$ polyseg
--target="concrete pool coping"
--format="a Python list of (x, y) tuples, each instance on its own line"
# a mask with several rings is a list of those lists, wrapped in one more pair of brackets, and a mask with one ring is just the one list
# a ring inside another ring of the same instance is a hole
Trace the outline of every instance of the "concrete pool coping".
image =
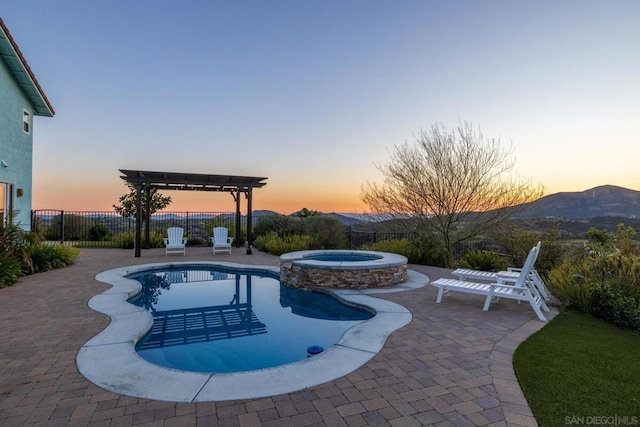
[(106, 271), (97, 275), (96, 280), (113, 285), (110, 289), (90, 299), (88, 306), (111, 317), (111, 322), (105, 329), (82, 346), (76, 357), (79, 372), (95, 384), (110, 391), (128, 396), (178, 402), (201, 402), (257, 398), (292, 392), (330, 381), (348, 374), (366, 363), (380, 351), (390, 334), (410, 322), (413, 316), (405, 307), (390, 301), (375, 298), (370, 295), (416, 289), (425, 286), (429, 280), (428, 276), (409, 270), (407, 281), (391, 288), (355, 290), (330, 290), (340, 299), (352, 304), (371, 308), (376, 311), (376, 316), (349, 329), (336, 344), (320, 354), (298, 362), (271, 368), (230, 374), (212, 374), (181, 371), (152, 364), (141, 358), (135, 350), (135, 343), (150, 329), (154, 317), (147, 311), (126, 301), (140, 291), (141, 285), (138, 281), (124, 277), (132, 273), (159, 268), (195, 266), (216, 266), (279, 275), (279, 267), (241, 264), (225, 262), (167, 262), (124, 267)]

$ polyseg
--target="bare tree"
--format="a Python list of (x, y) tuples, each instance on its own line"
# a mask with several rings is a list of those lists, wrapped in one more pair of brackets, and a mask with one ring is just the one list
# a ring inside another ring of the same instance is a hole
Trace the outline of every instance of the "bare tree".
[(402, 219), (415, 231), (440, 235), (444, 244), (451, 254), (455, 244), (479, 235), (505, 221), (524, 208), (523, 204), (537, 199), (543, 195), (543, 187), (508, 175), (515, 165), (511, 147), (505, 149), (498, 139), (486, 140), (479, 129), (475, 133), (471, 123), (461, 122), (455, 130), (449, 131), (441, 124), (433, 125), (429, 131), (420, 130), (414, 144), (405, 143), (394, 147), (389, 163), (376, 165), (383, 175), (383, 183), (367, 183), (362, 189), (362, 199), (375, 213), (390, 214)]

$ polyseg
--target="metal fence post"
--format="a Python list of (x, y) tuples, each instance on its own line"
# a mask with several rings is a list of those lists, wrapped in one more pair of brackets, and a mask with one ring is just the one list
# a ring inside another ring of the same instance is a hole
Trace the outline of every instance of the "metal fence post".
[(189, 225), (189, 212), (186, 212), (186, 227), (185, 225), (186, 236), (187, 238), (191, 238), (189, 231), (190, 230)]
[(62, 209), (60, 212), (60, 239), (61, 244), (64, 244), (64, 212)]

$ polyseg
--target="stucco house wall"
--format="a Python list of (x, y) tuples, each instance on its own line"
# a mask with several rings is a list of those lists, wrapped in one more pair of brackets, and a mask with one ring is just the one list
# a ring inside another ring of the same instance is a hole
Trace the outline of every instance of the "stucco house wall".
[[(34, 108), (16, 83), (6, 66), (0, 66), (0, 98), (1, 102), (0, 109), (0, 182), (12, 184), (7, 190), (13, 192), (13, 208), (15, 213), (14, 222), (22, 225), (24, 229), (31, 230), (30, 215), (32, 207), (32, 166), (33, 144), (33, 125), (29, 134), (22, 131), (23, 110), (29, 111), (32, 116)], [(18, 188), (22, 189), (22, 196), (18, 197)]]
[[(26, 230), (31, 230), (33, 154), (34, 116), (53, 116), (54, 112), (22, 54), (1, 18), (0, 21), (0, 193), (4, 193), (4, 200), (0, 200), (0, 208), (5, 208), (4, 217), (8, 216), (8, 209), (14, 213), (13, 222), (19, 225)], [(28, 132), (24, 129), (25, 116), (28, 122)]]

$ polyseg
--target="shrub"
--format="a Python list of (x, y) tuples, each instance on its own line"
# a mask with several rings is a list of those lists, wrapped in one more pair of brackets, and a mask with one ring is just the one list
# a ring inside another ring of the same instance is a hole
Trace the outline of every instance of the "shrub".
[(10, 286), (16, 283), (21, 273), (21, 267), (20, 262), (8, 253), (0, 253), (0, 288)]
[(17, 225), (10, 225), (4, 226), (0, 225), (0, 252), (10, 254), (19, 259), (25, 257), (28, 252), (28, 248), (33, 242), (37, 241), (37, 236), (33, 235), (31, 236)]
[(463, 257), (460, 262), (460, 267), (471, 269), (485, 271), (497, 271), (504, 270), (507, 266), (506, 260), (497, 253), (488, 251), (468, 251)]
[[(123, 249), (134, 249), (135, 237), (135, 233), (131, 232), (124, 232), (126, 233), (121, 233), (115, 236), (114, 239), (116, 242), (117, 246)], [(158, 232), (150, 232), (150, 247), (153, 248), (163, 247), (164, 243), (163, 239), (166, 235), (166, 233), (162, 234)], [(144, 234), (141, 239), (144, 243)]]
[(89, 229), (88, 234), (88, 239), (91, 241), (101, 241), (106, 239), (109, 234), (109, 229), (105, 225), (101, 224), (95, 224)]
[[(312, 238), (306, 249), (339, 249), (346, 248), (347, 244), (347, 239), (345, 227), (338, 219), (324, 215), (294, 216), (272, 215), (259, 218), (254, 229), (254, 233), (256, 240), (260, 237), (265, 237), (274, 233), (284, 240), (289, 237), (294, 236), (306, 236)], [(256, 243), (253, 244), (259, 249)]]
[(311, 249), (341, 249), (346, 248), (347, 238), (344, 225), (337, 219), (329, 216), (322, 215), (318, 216), (308, 216), (303, 219), (304, 230), (304, 234), (311, 236), (312, 240)]
[(634, 298), (625, 296), (619, 291), (606, 284), (599, 284), (591, 287), (590, 291), (591, 301), (590, 314), (616, 326), (623, 329), (629, 329), (640, 333), (640, 309), (638, 303)]
[(541, 243), (541, 249), (535, 265), (537, 271), (543, 276), (560, 263), (564, 257), (565, 251), (559, 228), (559, 224), (556, 223), (544, 233), (537, 233), (526, 231), (513, 224), (509, 224), (495, 232), (495, 237), (498, 242), (500, 250), (507, 258), (508, 265), (520, 267), (524, 264), (530, 250), (534, 246), (540, 241)]
[(254, 241), (254, 245), (258, 250), (275, 255), (280, 255), (284, 253), (310, 249), (309, 248), (312, 242), (311, 236), (301, 235), (280, 236), (277, 232), (272, 231), (264, 235), (258, 236)]
[(415, 254), (413, 263), (448, 268), (453, 264), (451, 252), (446, 247), (440, 238), (431, 234), (424, 234), (412, 242), (415, 248)]
[(55, 245), (41, 243), (32, 247), (31, 257), (33, 268), (33, 272), (37, 273), (68, 266), (77, 258), (79, 252), (77, 248), (57, 244)]
[(28, 274), (33, 272), (30, 255), (31, 246), (35, 244), (38, 240), (38, 236), (33, 233), (29, 233), (23, 230), (20, 226), (14, 224), (12, 225), (0, 226), (0, 253), (9, 255), (18, 262), (21, 270), (21, 274)]
[(295, 234), (304, 234), (304, 228), (303, 219), (298, 217), (294, 217), (277, 214), (268, 216), (260, 217), (256, 223), (253, 230), (255, 237), (264, 236), (271, 232), (276, 232), (278, 235), (283, 236)]
[(392, 240), (381, 240), (364, 246), (360, 249), (367, 250), (385, 252), (398, 254), (407, 257), (409, 263), (413, 263), (417, 255), (416, 247), (407, 239), (394, 239)]
[(113, 237), (116, 242), (118, 247), (122, 249), (133, 249), (135, 246), (135, 234), (131, 232), (127, 232), (121, 233)]
[(405, 256), (410, 264), (417, 264), (437, 266), (446, 266), (449, 259), (448, 255), (449, 253), (443, 245), (439, 245), (437, 240), (433, 240), (426, 238), (414, 240), (410, 240), (406, 239), (399, 239), (383, 240), (362, 246), (361, 249), (368, 250), (386, 252), (399, 254)]
[[(586, 236), (590, 239), (582, 249), (577, 250), (569, 256), (557, 267), (548, 274), (548, 283), (551, 290), (562, 302), (565, 306), (572, 307), (586, 314), (596, 313), (610, 313), (619, 311), (631, 301), (640, 301), (640, 259), (634, 253), (635, 249), (628, 239), (633, 233), (633, 229), (625, 229), (622, 224), (618, 229), (618, 235), (601, 230), (590, 229)], [(617, 317), (609, 314), (599, 314), (612, 320)], [(597, 301), (596, 298), (605, 298), (604, 302)], [(615, 307), (610, 309), (606, 306)]]
[(562, 303), (567, 308), (571, 308), (586, 314), (589, 313), (589, 309), (591, 305), (591, 296), (590, 291), (593, 281), (581, 273), (582, 269), (574, 262), (567, 260), (549, 272), (546, 283), (551, 291)]
[(48, 270), (68, 265), (78, 256), (78, 249), (59, 245), (46, 245), (40, 241), (40, 237), (35, 233), (24, 231), (18, 224), (0, 225), (0, 288), (15, 284), (20, 276)]

